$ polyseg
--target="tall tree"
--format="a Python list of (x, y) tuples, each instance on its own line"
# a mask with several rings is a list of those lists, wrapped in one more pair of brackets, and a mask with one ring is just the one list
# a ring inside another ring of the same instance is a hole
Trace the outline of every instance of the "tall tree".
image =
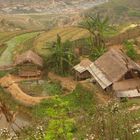
[(67, 73), (72, 67), (74, 63), (76, 57), (75, 57), (73, 49), (71, 45), (71, 42), (69, 41), (62, 42), (61, 38), (58, 34), (57, 37), (56, 43), (55, 41), (51, 48), (52, 54), (48, 62), (48, 64), (49, 64), (53, 67), (55, 72), (63, 75)]
[(92, 16), (87, 16), (85, 20), (81, 23), (80, 22), (80, 27), (81, 27), (88, 30), (91, 33), (93, 41), (93, 47), (105, 47), (104, 33), (109, 30), (110, 30), (111, 27), (109, 25), (108, 21), (109, 21), (108, 17), (102, 18), (101, 18), (99, 14), (98, 14), (94, 16), (90, 15)]
[(109, 25), (109, 21), (108, 17), (105, 17), (103, 18), (98, 14), (94, 16), (92, 15), (87, 16), (84, 21), (80, 23), (80, 27), (81, 27), (88, 30), (89, 31), (91, 35), (89, 39), (88, 38), (88, 43), (90, 47), (91, 51), (90, 55), (93, 60), (95, 60), (99, 57), (106, 51), (106, 47), (105, 42), (104, 34), (112, 29), (113, 29), (112, 26)]

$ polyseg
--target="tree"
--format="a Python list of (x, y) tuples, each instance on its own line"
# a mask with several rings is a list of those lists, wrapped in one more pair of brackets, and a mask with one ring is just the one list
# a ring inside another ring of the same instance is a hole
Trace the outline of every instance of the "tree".
[(80, 27), (81, 27), (88, 30), (91, 34), (91, 36), (88, 41), (89, 46), (90, 44), (91, 50), (91, 55), (93, 59), (96, 59), (103, 54), (106, 50), (104, 35), (104, 33), (108, 31), (113, 28), (108, 24), (109, 19), (107, 18), (109, 17), (101, 18), (99, 14), (95, 15), (97, 16), (87, 16), (85, 20), (81, 23), (80, 22)]
[(52, 54), (49, 60), (48, 59), (48, 64), (51, 65), (55, 72), (61, 74), (61, 75), (65, 75), (73, 66), (76, 59), (76, 58), (74, 54), (73, 47), (72, 49), (71, 43), (70, 41), (66, 41), (63, 43), (60, 36), (58, 35), (57, 34), (57, 38), (56, 42), (54, 42), (51, 48)]
[(137, 60), (139, 56), (138, 55), (136, 49), (134, 47), (134, 43), (129, 41), (125, 41), (124, 43), (124, 47), (126, 55), (128, 56), (133, 60)]
[(109, 27), (108, 21), (109, 21), (108, 17), (103, 18), (102, 19), (98, 13), (96, 16), (91, 16), (93, 15), (86, 17), (86, 21), (85, 19), (81, 24), (80, 22), (80, 27), (81, 27), (88, 30), (91, 34), (93, 39), (93, 43), (94, 47), (105, 47), (104, 33), (112, 28), (111, 27), (110, 25)]

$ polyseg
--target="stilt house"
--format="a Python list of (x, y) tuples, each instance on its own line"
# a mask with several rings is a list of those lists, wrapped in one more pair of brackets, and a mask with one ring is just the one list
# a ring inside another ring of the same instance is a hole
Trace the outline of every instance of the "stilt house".
[(18, 68), (18, 75), (22, 77), (36, 77), (41, 75), (41, 69), (43, 66), (43, 62), (42, 58), (32, 51), (30, 50), (18, 56), (17, 57), (15, 61), (15, 64)]

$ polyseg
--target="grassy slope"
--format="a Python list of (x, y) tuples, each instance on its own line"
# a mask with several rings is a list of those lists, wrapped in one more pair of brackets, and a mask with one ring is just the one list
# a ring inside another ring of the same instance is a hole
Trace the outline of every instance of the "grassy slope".
[(109, 16), (111, 21), (114, 23), (122, 23), (131, 22), (140, 21), (140, 9), (139, 11), (140, 4), (140, 0), (132, 0), (134, 1), (130, 0), (110, 0), (109, 2), (104, 4), (100, 6), (89, 10), (88, 12), (91, 13), (95, 14), (96, 13), (100, 13), (100, 14), (105, 16)]
[(6, 41), (15, 36), (20, 32), (18, 31), (14, 32), (0, 32), (0, 44), (4, 43)]

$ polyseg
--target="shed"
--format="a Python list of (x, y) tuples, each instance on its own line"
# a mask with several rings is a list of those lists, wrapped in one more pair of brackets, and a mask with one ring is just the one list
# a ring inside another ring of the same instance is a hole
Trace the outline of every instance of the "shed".
[(88, 70), (103, 89), (105, 89), (111, 86), (112, 86), (112, 84), (118, 81), (124, 80), (127, 79), (131, 79), (140, 76), (140, 66), (133, 61), (120, 50), (116, 50), (112, 49), (110, 50), (100, 57), (93, 63), (88, 68)]
[(19, 76), (24, 77), (35, 77), (41, 75), (41, 69), (43, 66), (43, 59), (34, 52), (30, 50), (16, 57), (15, 62), (15, 66), (19, 67), (18, 68), (18, 72)]
[(77, 65), (73, 67), (75, 76), (76, 81), (77, 80), (84, 80), (91, 77), (91, 75), (89, 71), (86, 69), (93, 63), (87, 58), (85, 59), (84, 59)]
[(140, 35), (137, 39), (136, 37), (136, 43), (139, 47), (140, 45)]
[(131, 79), (118, 82), (115, 82), (113, 85), (113, 89), (115, 92), (117, 97), (120, 98), (125, 98), (123, 97), (128, 98), (133, 98), (140, 97), (140, 79), (138, 78), (134, 79)]

